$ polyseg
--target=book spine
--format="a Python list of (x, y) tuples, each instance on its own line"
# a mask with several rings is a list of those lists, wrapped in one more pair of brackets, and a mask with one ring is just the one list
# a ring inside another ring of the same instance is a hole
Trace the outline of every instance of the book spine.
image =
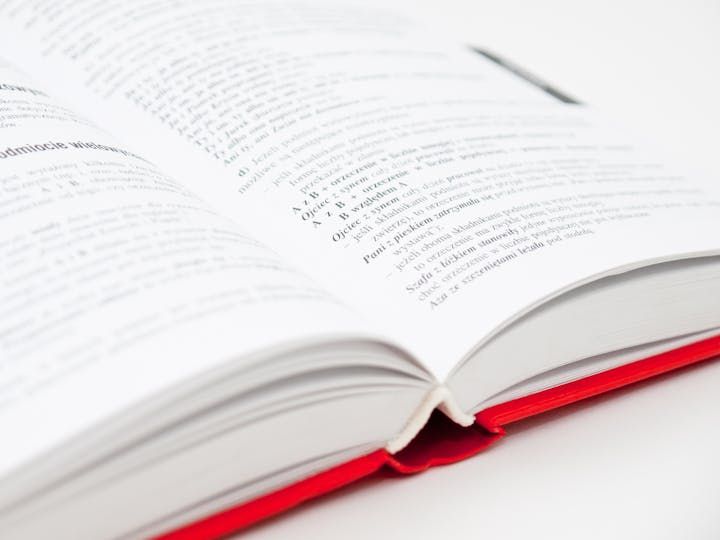
[(439, 385), (430, 391), (417, 410), (412, 416), (402, 431), (386, 445), (385, 449), (390, 454), (396, 454), (405, 448), (421, 431), (427, 424), (433, 412), (438, 409), (451, 420), (460, 426), (467, 427), (472, 426), (475, 422), (475, 417), (466, 413), (460, 409), (448, 388), (444, 385)]

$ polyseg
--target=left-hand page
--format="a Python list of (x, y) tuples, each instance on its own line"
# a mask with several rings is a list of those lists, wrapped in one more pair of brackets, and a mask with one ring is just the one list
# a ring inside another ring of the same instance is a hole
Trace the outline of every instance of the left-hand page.
[(137, 154), (116, 143), (110, 135), (62, 105), (14, 67), (0, 59), (0, 425), (3, 429), (0, 475), (130, 404), (224, 361), (238, 361), (243, 355), (271, 346), (304, 342), (321, 336), (358, 335), (360, 322), (321, 288), (183, 186)]

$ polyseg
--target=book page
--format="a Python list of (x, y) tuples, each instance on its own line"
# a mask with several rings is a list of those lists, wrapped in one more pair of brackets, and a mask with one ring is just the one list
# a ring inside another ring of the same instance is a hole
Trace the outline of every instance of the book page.
[(31, 4), (8, 1), (2, 13), (6, 39), (23, 43), (18, 52), (27, 63), (115, 131), (144, 148), (158, 162), (307, 271), (343, 299), (372, 318), (442, 378), (485, 335), (527, 307), (570, 286), (606, 272), (675, 257), (716, 253), (720, 220), (719, 194), (649, 153), (587, 108), (563, 103), (466, 48), (445, 41), (399, 16), (329, 3), (214, 2), (52, 2), (40, 0)]
[(194, 374), (267, 347), (329, 335), (358, 333), (358, 322), (336, 299), (191, 191), (81, 117), (54, 100), (47, 91), (5, 63), (0, 63), (0, 422), (4, 433), (0, 463), (0, 473), (98, 420)]

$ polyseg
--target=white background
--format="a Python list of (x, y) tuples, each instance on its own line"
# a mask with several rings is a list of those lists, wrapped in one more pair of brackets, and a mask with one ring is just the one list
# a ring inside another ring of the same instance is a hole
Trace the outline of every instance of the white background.
[[(470, 460), (413, 477), (365, 481), (252, 529), (244, 538), (256, 540), (275, 538), (350, 539), (383, 538), (452, 538), (504, 539), (527, 538), (720, 539), (720, 360), (510, 427), (508, 437), (496, 446)], [(538, 1), (406, 0), (397, 2), (458, 40), (488, 48), (516, 62), (584, 102), (598, 106), (643, 131), (681, 159), (709, 173), (720, 182), (720, 1), (630, 1), (620, 2)]]

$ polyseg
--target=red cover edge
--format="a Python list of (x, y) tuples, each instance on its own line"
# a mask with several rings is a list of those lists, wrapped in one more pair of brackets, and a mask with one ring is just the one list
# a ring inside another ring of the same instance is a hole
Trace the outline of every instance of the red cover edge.
[(490, 407), (476, 414), (476, 426), (460, 429), (439, 414), (434, 414), (430, 422), (408, 448), (393, 456), (381, 449), (327, 470), (253, 500), (205, 518), (158, 537), (158, 540), (191, 540), (216, 539), (239, 531), (267, 518), (377, 472), (384, 467), (401, 474), (411, 474), (423, 471), (431, 467), (459, 461), (482, 451), (504, 435), (504, 425), (607, 392), (720, 355), (720, 335), (710, 338), (546, 390)]
[(507, 424), (610, 391), (683, 367), (720, 355), (720, 335), (713, 337), (627, 364), (552, 388), (490, 407), (476, 414), (476, 422), (493, 433)]
[(352, 460), (240, 505), (210, 516), (158, 537), (157, 540), (203, 540), (216, 539), (236, 532), (271, 516), (287, 510), (310, 499), (315, 498), (367, 476), (377, 471), (385, 465), (389, 454), (383, 449), (371, 453)]

